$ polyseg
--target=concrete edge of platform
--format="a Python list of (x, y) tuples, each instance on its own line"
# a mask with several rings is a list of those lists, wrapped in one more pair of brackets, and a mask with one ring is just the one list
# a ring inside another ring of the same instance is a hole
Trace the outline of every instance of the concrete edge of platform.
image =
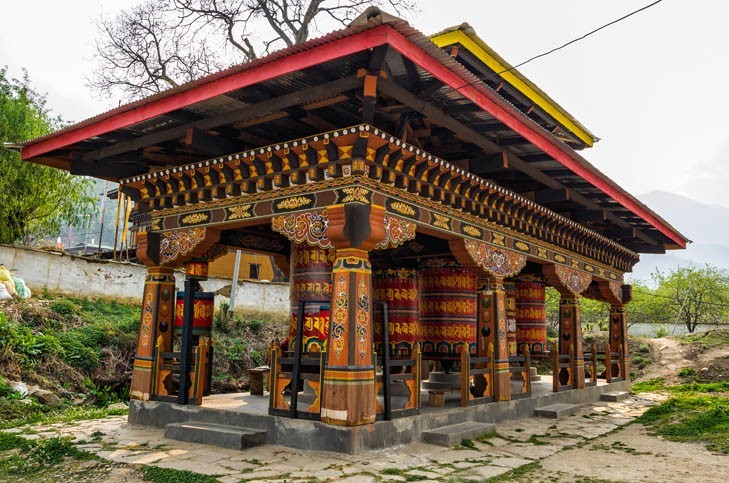
[(182, 406), (171, 403), (131, 400), (128, 419), (130, 424), (135, 424), (163, 428), (168, 424), (192, 421), (267, 430), (267, 443), (302, 449), (353, 454), (363, 451), (385, 448), (420, 441), (422, 432), (436, 428), (471, 421), (496, 424), (502, 421), (532, 417), (536, 408), (559, 403), (581, 404), (598, 402), (605, 391), (630, 391), (630, 381), (624, 381), (582, 389), (553, 393), (538, 397), (465, 407), (446, 408), (442, 411), (379, 422), (372, 425), (349, 427), (341, 427), (324, 424), (320, 422), (207, 408), (200, 406)]

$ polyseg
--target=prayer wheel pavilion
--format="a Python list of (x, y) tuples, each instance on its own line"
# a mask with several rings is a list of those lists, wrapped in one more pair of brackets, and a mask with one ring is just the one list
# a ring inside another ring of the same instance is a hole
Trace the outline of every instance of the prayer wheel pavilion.
[[(265, 429), (264, 441), (327, 450), (317, 435), (337, 434), (346, 452), (394, 443), (382, 434), (399, 433), (390, 419), (413, 418), (413, 434), (432, 426), (441, 410), (453, 415), (449, 421), (489, 419), (481, 411), (539, 399), (529, 361), (545, 357), (554, 367), (545, 397), (581, 398), (580, 393), (630, 385), (625, 307), (632, 295), (623, 278), (639, 260), (639, 254), (686, 248), (686, 237), (589, 163), (580, 153), (598, 140), (591, 132), (484, 43), (467, 23), (427, 37), (400, 19), (372, 8), (346, 28), (112, 110), (24, 144), (23, 160), (120, 183), (119, 192), (134, 202), (131, 217), (139, 261), (148, 267), (131, 389), (130, 420), (160, 426), (190, 421), (193, 408), (201, 421)], [(291, 321), (288, 340), (271, 342), (267, 399), (245, 393), (234, 410), (208, 394), (211, 362), (210, 299), (203, 290), (208, 263), (232, 247), (273, 256), (291, 284)], [(579, 306), (581, 296), (609, 305), (609, 342), (601, 347), (583, 345)], [(553, 287), (560, 294), (558, 339), (546, 342), (545, 287)], [(286, 441), (288, 418), (313, 420), (314, 436)], [(185, 270), (185, 292), (177, 302), (174, 278), (179, 267)]]

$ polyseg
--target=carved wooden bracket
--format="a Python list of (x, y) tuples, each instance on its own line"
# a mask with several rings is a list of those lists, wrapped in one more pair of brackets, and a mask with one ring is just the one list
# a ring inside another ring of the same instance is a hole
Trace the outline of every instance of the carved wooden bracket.
[(416, 235), (416, 226), (413, 222), (389, 215), (385, 215), (384, 219), (385, 231), (385, 236), (375, 247), (375, 249), (380, 249), (395, 248), (410, 240), (414, 239)]
[(495, 247), (482, 242), (470, 239), (457, 239), (449, 241), (449, 243), (452, 253), (461, 264), (474, 268), (478, 267), (486, 272), (489, 276), (502, 278), (515, 276), (523, 269), (527, 261), (526, 255), (503, 248)]
[(543, 265), (543, 272), (549, 283), (563, 295), (574, 295), (582, 293), (589, 287), (593, 276), (589, 273), (562, 265), (552, 265)]
[(275, 216), (272, 219), (272, 230), (281, 234), (291, 241), (299, 244), (304, 243), (324, 249), (330, 249), (334, 247), (327, 236), (327, 229), (329, 222), (329, 217), (326, 209), (320, 212), (316, 211)]
[(194, 257), (203, 257), (220, 238), (220, 232), (203, 227), (196, 227), (165, 232), (160, 234), (150, 233), (140, 233), (138, 240), (137, 256), (145, 265), (152, 266), (158, 265), (172, 268), (180, 265)]

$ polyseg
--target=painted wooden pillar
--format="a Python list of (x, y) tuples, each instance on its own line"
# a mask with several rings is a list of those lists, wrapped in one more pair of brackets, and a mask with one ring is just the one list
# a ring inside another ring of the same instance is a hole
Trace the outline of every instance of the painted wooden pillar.
[(574, 387), (580, 389), (585, 387), (585, 376), (583, 346), (581, 323), (580, 316), (579, 295), (573, 294), (562, 294), (560, 301), (559, 326), (559, 354), (570, 354), (572, 362), (572, 372)]
[[(625, 307), (623, 304), (610, 304), (610, 317), (609, 336), (610, 342), (609, 346), (611, 352), (617, 352), (622, 351), (623, 356), (622, 365), (622, 376), (627, 380), (630, 374), (630, 357), (628, 348), (627, 325)], [(619, 372), (614, 364), (611, 372), (612, 376), (617, 377)]]
[(328, 217), (327, 236), (336, 250), (332, 276), (332, 299), (327, 351), (327, 358), (323, 381), (321, 419), (324, 423), (348, 426), (371, 424), (375, 422), (376, 415), (373, 349), (372, 296), (372, 272), (368, 251), (384, 238), (384, 211), (382, 207), (359, 203), (332, 206), (327, 209)]
[(494, 396), (496, 401), (506, 401), (511, 399), (511, 393), (509, 363), (508, 335), (507, 330), (507, 318), (506, 295), (503, 278), (495, 277), (489, 279), (489, 290), (491, 294), (492, 324), (494, 351)]
[(141, 319), (136, 353), (133, 368), (130, 396), (133, 399), (149, 400), (153, 394), (153, 376), (152, 372), (154, 348), (159, 336), (163, 338), (163, 346), (165, 351), (171, 351), (175, 297), (175, 281), (173, 269), (153, 266), (148, 268), (144, 289)]

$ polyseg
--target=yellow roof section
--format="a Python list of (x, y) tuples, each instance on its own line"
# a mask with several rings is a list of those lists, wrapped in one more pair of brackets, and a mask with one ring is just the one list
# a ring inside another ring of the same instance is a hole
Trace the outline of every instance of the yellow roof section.
[(530, 100), (543, 111), (553, 118), (558, 123), (590, 147), (599, 139), (587, 129), (538, 87), (502, 58), (479, 37), (470, 25), (465, 23), (459, 26), (450, 28), (431, 36), (431, 40), (438, 46), (442, 47), (450, 45), (459, 44), (469, 51), (489, 68), (499, 75), (505, 81)]

